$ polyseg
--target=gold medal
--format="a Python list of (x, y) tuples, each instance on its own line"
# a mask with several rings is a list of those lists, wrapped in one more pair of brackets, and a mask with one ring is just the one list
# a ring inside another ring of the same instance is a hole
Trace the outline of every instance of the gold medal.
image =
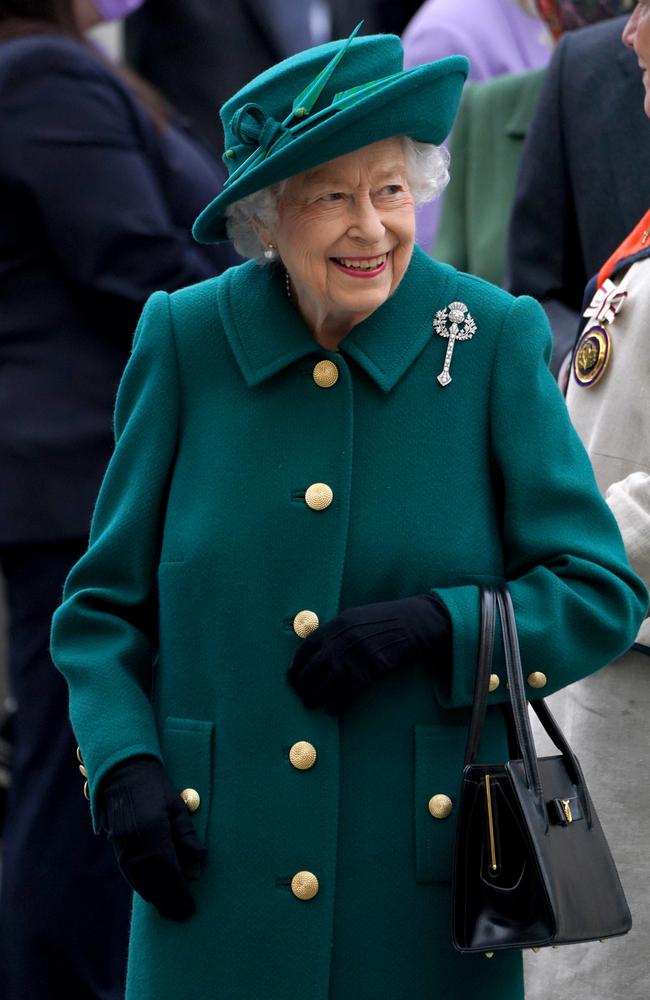
[(580, 386), (591, 387), (601, 379), (610, 361), (612, 349), (612, 342), (607, 326), (612, 323), (621, 309), (627, 297), (627, 291), (621, 291), (608, 277), (597, 290), (583, 316), (591, 320), (593, 325), (585, 330), (579, 340), (573, 358), (573, 374), (576, 381)]
[(608, 365), (611, 355), (611, 339), (605, 327), (600, 325), (594, 325), (586, 330), (580, 338), (573, 358), (573, 372), (575, 380), (583, 387), (589, 387), (594, 385), (601, 379)]

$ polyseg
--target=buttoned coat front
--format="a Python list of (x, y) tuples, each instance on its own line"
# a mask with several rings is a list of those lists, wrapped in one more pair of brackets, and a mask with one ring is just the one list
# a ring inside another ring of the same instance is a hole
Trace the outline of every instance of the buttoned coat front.
[[(606, 664), (630, 644), (646, 609), (646, 590), (627, 564), (621, 540), (545, 362), (551, 340), (541, 308), (432, 261), (417, 249), (397, 293), (346, 337), (335, 354), (319, 348), (286, 295), (281, 270), (249, 264), (171, 296), (157, 292), (144, 311), (116, 407), (117, 446), (96, 507), (89, 550), (72, 572), (54, 624), (53, 656), (70, 684), (72, 719), (85, 760), (96, 824), (100, 780), (111, 766), (134, 753), (160, 756), (179, 790), (192, 786), (202, 798), (193, 820), (208, 852), (207, 866), (193, 888), (198, 913), (184, 924), (169, 922), (136, 895), (127, 994), (130, 1000), (188, 997), (224, 1000), (426, 1000), (440, 997), (522, 1000), (520, 955), (460, 956), (450, 946), (450, 881), (455, 815), (436, 820), (427, 806), (435, 793), (457, 798), (476, 657), (480, 583), (508, 579), (514, 598), (526, 672), (545, 671), (550, 692)], [(434, 590), (446, 602), (454, 627), (454, 670), (443, 678), (434, 659), (384, 679), (338, 718), (306, 709), (285, 679), (300, 640), (292, 624), (303, 609), (327, 622), (343, 608)], [(453, 301), (465, 303), (477, 327), (471, 339), (456, 341), (446, 388), (437, 381), (448, 345), (431, 321)], [(503, 684), (492, 694), (483, 757), (504, 755)], [(305, 870), (318, 878), (318, 893), (307, 901), (292, 894), (292, 877)], [(325, 510), (310, 509), (304, 494), (313, 483), (329, 484), (334, 500)], [(304, 771), (292, 766), (290, 750), (300, 740), (316, 748), (316, 764)], [(338, 380), (321, 380), (314, 368), (325, 359)]]

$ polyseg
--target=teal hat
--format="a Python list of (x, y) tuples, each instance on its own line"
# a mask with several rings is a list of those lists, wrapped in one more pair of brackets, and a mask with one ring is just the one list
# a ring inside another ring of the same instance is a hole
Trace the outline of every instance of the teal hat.
[(457, 55), (404, 71), (403, 52), (399, 38), (393, 35), (356, 36), (360, 24), (347, 40), (331, 42), (294, 55), (256, 77), (224, 104), (220, 112), (225, 138), (224, 160), (230, 173), (221, 193), (203, 210), (193, 225), (193, 235), (199, 243), (216, 243), (226, 239), (225, 207), (256, 191), (382, 139), (404, 134), (418, 141), (440, 145), (450, 133), (469, 68), (468, 59)]

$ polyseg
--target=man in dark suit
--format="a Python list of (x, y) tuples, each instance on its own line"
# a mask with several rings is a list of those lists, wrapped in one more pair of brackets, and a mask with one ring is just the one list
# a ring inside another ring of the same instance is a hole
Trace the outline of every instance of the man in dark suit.
[(531, 294), (542, 302), (555, 334), (552, 366), (555, 372), (573, 344), (586, 281), (595, 273), (650, 206), (650, 128), (644, 114), (639, 70), (634, 53), (622, 45), (621, 36), (627, 17), (620, 17), (566, 35), (560, 40), (547, 73), (523, 153), (510, 228), (508, 262), (509, 288), (516, 294)]

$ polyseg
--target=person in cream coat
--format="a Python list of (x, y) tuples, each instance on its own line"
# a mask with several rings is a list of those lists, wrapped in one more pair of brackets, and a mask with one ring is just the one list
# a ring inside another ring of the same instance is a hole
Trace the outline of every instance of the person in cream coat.
[[(616, 861), (633, 916), (632, 933), (614, 945), (603, 943), (528, 957), (526, 1000), (543, 1000), (550, 996), (580, 1000), (606, 1000), (623, 994), (629, 1000), (645, 1000), (650, 994), (650, 967), (647, 957), (650, 917), (648, 894), (647, 836), (650, 825), (650, 795), (647, 790), (647, 769), (650, 758), (650, 618), (645, 619), (630, 650), (602, 671), (576, 683), (549, 700), (585, 770), (587, 780)], [(585, 293), (583, 324), (571, 356), (566, 398), (571, 419), (589, 454), (599, 487), (617, 521), (630, 562), (646, 583), (650, 580), (650, 409), (647, 386), (650, 369), (650, 214), (649, 210), (590, 282)], [(623, 42), (634, 49), (640, 65), (650, 65), (650, 2), (639, 3), (624, 28)], [(646, 81), (645, 111), (650, 115), (650, 98)]]

